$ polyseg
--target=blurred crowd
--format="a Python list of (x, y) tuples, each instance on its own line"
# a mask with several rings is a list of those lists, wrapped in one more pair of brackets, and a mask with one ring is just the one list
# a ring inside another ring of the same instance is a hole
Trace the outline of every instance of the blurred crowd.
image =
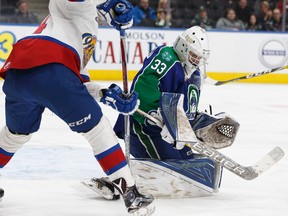
[[(194, 25), (198, 25), (206, 29), (214, 29), (231, 30), (235, 31), (240, 30), (259, 31), (282, 31), (282, 18), (283, 0), (185, 0), (178, 1), (176, 0), (160, 0), (156, 1), (148, 0), (138, 0), (133, 2), (135, 6), (134, 21), (136, 26), (154, 26), (163, 27), (186, 28)], [(287, 17), (286, 15), (285, 30), (287, 30)], [(286, 1), (286, 10), (288, 10), (288, 1)]]
[[(187, 28), (193, 25), (198, 25), (208, 30), (213, 29), (231, 30), (235, 31), (239, 30), (258, 31), (288, 31), (287, 25), (288, 21), (286, 14), (284, 14), (286, 21), (283, 28), (282, 18), (283, 6), (283, 0), (185, 0), (129, 0), (134, 6), (134, 26), (168, 28)], [(19, 23), (39, 23), (40, 21), (36, 13), (29, 10), (28, 0), (1, 0), (0, 22)], [(288, 0), (284, 7), (288, 10)], [(103, 19), (101, 25), (106, 25)]]
[(15, 23), (26, 23), (37, 24), (40, 22), (37, 14), (29, 10), (29, 6), (28, 1), (24, 0), (0, 0), (0, 10), (1, 8), (0, 15), (0, 21), (2, 22)]

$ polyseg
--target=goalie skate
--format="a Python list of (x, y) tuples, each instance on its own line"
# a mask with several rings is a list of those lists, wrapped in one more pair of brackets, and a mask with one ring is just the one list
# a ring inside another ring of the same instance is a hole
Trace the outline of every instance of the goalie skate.
[(82, 181), (81, 183), (93, 191), (100, 196), (103, 197), (108, 200), (116, 200), (120, 199), (120, 195), (118, 191), (116, 190), (115, 189), (113, 185), (107, 177), (103, 177), (101, 178), (93, 178), (89, 181)]

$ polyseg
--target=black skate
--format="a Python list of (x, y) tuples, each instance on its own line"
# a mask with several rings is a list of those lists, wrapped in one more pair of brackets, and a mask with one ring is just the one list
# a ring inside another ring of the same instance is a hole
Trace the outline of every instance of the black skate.
[(155, 210), (154, 204), (150, 204), (152, 203), (154, 199), (152, 195), (144, 195), (140, 194), (135, 185), (131, 187), (127, 187), (125, 179), (121, 178), (120, 178), (118, 179), (117, 179), (112, 182), (116, 189), (119, 191), (123, 198), (127, 209), (128, 213), (132, 214), (135, 216), (148, 216), (152, 214)]
[(95, 192), (99, 195), (103, 197), (108, 200), (116, 200), (120, 199), (120, 195), (118, 191), (118, 190), (115, 189), (112, 183), (108, 178), (109, 177), (104, 177), (100, 178), (93, 178), (89, 181), (83, 182), (81, 183), (83, 184), (87, 187)]

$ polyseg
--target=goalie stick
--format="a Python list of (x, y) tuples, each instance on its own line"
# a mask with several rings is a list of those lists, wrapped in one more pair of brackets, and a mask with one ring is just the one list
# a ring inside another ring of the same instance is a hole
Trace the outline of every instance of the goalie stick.
[(264, 75), (271, 73), (280, 71), (286, 69), (288, 69), (288, 65), (284, 65), (286, 66), (271, 69), (269, 70), (264, 71), (251, 74), (244, 76), (240, 76), (242, 77), (235, 78), (228, 80), (222, 81), (218, 81), (206, 76), (205, 78), (205, 82), (209, 84), (215, 85), (217, 86), (225, 84), (231, 82), (236, 82), (236, 81), (248, 79)]
[(276, 147), (273, 149), (266, 155), (263, 158), (253, 165), (248, 166), (244, 166), (238, 163), (229, 157), (201, 142), (197, 143), (192, 143), (192, 142), (188, 144), (191, 149), (210, 158), (214, 161), (219, 163), (225, 168), (231, 172), (246, 180), (252, 180), (254, 179), (267, 170), (275, 164), (284, 156), (284, 152), (280, 147)]
[[(189, 134), (193, 133), (192, 129), (184, 111), (183, 106), (179, 106), (182, 107), (182, 110), (177, 109), (176, 113), (173, 113), (178, 115), (172, 115), (178, 119), (177, 120), (181, 119), (181, 127), (184, 128), (185, 132), (188, 136), (186, 140), (176, 140), (182, 142), (186, 142), (189, 147), (194, 151), (200, 154), (202, 154), (208, 157), (214, 161), (221, 164), (225, 168), (236, 175), (246, 180), (250, 180), (254, 179), (267, 170), (279, 161), (284, 155), (284, 151), (280, 147), (276, 147), (255, 164), (250, 166), (244, 166), (238, 163), (229, 157), (202, 142), (193, 142), (189, 141)], [(174, 100), (179, 100), (183, 95), (171, 93), (169, 99), (170, 103), (163, 107), (169, 109), (176, 106), (171, 104), (178, 104)], [(143, 116), (150, 119), (152, 121), (156, 120), (152, 116), (140, 110), (140, 114), (142, 113)], [(170, 111), (165, 110), (161, 110), (165, 113), (167, 113)]]

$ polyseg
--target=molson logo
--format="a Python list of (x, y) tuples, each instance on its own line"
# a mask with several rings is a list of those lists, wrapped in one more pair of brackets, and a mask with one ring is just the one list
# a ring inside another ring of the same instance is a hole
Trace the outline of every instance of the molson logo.
[(259, 51), (259, 58), (262, 64), (268, 68), (270, 69), (274, 68), (281, 67), (286, 64), (286, 63), (288, 59), (288, 55), (287, 51), (288, 49), (287, 42), (288, 42), (281, 38), (277, 39), (273, 38), (269, 38), (264, 41), (260, 46)]
[(16, 39), (15, 35), (11, 32), (5, 31), (7, 32), (0, 32), (0, 61), (6, 61), (8, 57), (12, 50), (13, 46), (13, 45), (16, 41)]

